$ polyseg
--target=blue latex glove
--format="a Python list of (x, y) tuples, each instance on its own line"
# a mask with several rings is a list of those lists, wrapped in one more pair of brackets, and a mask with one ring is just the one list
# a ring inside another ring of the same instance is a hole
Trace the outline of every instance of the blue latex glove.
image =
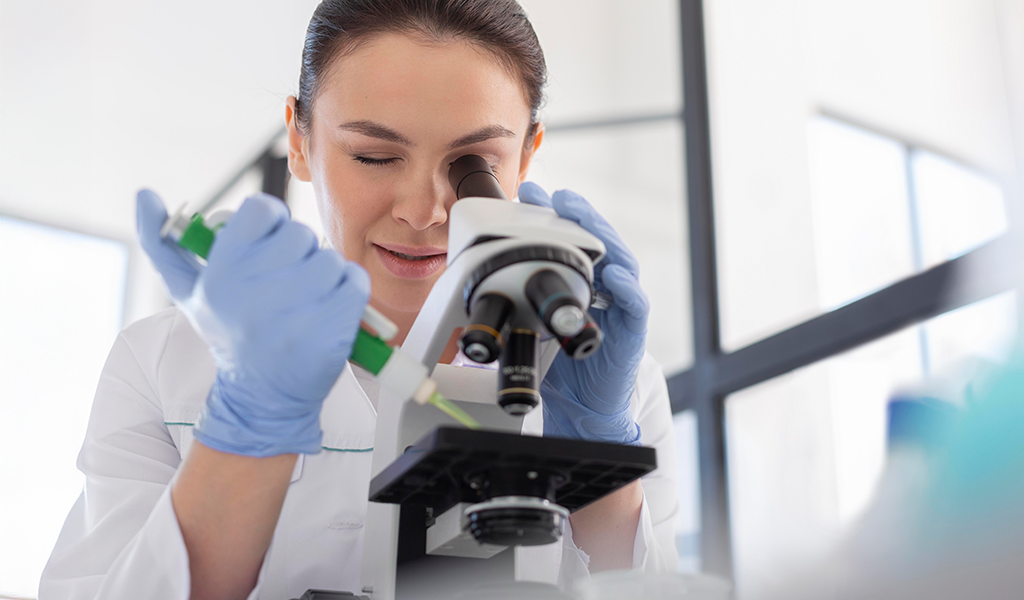
[(167, 215), (163, 202), (152, 192), (144, 189), (137, 196), (137, 225), (140, 242), (164, 280), (169, 293), (208, 345), (217, 368), (217, 376), (194, 432), (195, 438), (210, 448), (231, 453), (258, 457), (292, 453), (318, 453), (321, 449), (320, 410), (324, 399), (340, 374), (351, 351), (369, 295), (369, 277), (359, 265), (344, 260), (335, 250), (319, 249), (314, 232), (291, 219), (283, 202), (265, 194), (249, 197), (217, 235), (204, 269), (192, 256), (172, 242), (158, 236)]
[(576, 222), (603, 242), (608, 250), (605, 258), (595, 266), (595, 288), (612, 296), (615, 303), (606, 310), (590, 310), (591, 315), (604, 333), (604, 340), (598, 351), (585, 360), (575, 360), (560, 351), (540, 386), (544, 409), (544, 435), (636, 445), (640, 445), (640, 429), (630, 415), (630, 398), (634, 390), (640, 363), (644, 355), (649, 302), (639, 283), (639, 263), (614, 229), (584, 198), (570, 191), (560, 190), (550, 197), (538, 185), (528, 182), (519, 186), (519, 199), (526, 203), (553, 208), (560, 217)]

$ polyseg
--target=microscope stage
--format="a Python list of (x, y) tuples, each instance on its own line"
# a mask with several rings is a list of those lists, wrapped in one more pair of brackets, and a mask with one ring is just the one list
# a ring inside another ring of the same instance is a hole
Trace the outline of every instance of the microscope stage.
[[(431, 507), (435, 516), (460, 502), (477, 503), (492, 495), (506, 495), (518, 485), (530, 487), (531, 481), (552, 483), (554, 502), (572, 512), (618, 489), (656, 468), (656, 451), (650, 448), (559, 438), (527, 436), (505, 432), (447, 427), (439, 427), (421, 439), (371, 481), (369, 499), (374, 502)], [(546, 495), (535, 491), (524, 491), (523, 495)], [(493, 493), (500, 486), (503, 494)]]

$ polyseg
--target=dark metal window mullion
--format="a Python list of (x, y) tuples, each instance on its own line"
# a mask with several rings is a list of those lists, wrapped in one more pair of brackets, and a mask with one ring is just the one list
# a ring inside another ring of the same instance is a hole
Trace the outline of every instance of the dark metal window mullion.
[(278, 157), (274, 156), (268, 152), (259, 165), (262, 172), (262, 192), (269, 194), (284, 201), (287, 205), (287, 187), (289, 182), (290, 176), (287, 157)]
[(732, 578), (732, 561), (724, 429), (724, 396), (716, 393), (716, 372), (721, 355), (712, 179), (710, 133), (703, 9), (702, 0), (680, 0), (680, 32), (682, 56), (686, 171), (687, 175), (687, 206), (691, 276), (694, 364), (687, 377), (687, 388), (676, 392), (683, 391), (697, 415), (701, 500), (701, 558), (703, 571)]

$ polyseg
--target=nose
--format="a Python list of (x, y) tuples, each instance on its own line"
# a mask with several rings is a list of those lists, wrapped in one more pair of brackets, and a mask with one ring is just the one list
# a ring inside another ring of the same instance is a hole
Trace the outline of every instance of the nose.
[(447, 180), (447, 172), (443, 173), (424, 173), (413, 181), (395, 201), (392, 208), (392, 216), (398, 221), (406, 223), (416, 230), (421, 231), (446, 223), (448, 217), (448, 212), (456, 199), (454, 193)]

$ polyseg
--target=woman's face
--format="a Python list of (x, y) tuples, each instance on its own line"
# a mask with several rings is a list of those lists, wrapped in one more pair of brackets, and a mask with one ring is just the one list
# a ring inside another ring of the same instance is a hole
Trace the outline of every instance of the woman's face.
[(456, 199), (447, 179), (449, 164), (464, 154), (479, 154), (489, 162), (508, 197), (512, 198), (542, 137), (541, 131), (527, 148), (525, 143), (531, 114), (521, 84), (491, 55), (466, 41), (432, 45), (401, 34), (383, 34), (363, 44), (349, 54), (336, 59), (324, 78), (313, 108), (309, 136), (304, 136), (296, 129), (292, 98), (287, 109), (290, 142), (289, 165), (294, 176), (313, 184), (325, 232), (334, 248), (367, 269), (371, 277), (373, 304), (390, 312), (417, 312), (446, 265), (449, 211)]

